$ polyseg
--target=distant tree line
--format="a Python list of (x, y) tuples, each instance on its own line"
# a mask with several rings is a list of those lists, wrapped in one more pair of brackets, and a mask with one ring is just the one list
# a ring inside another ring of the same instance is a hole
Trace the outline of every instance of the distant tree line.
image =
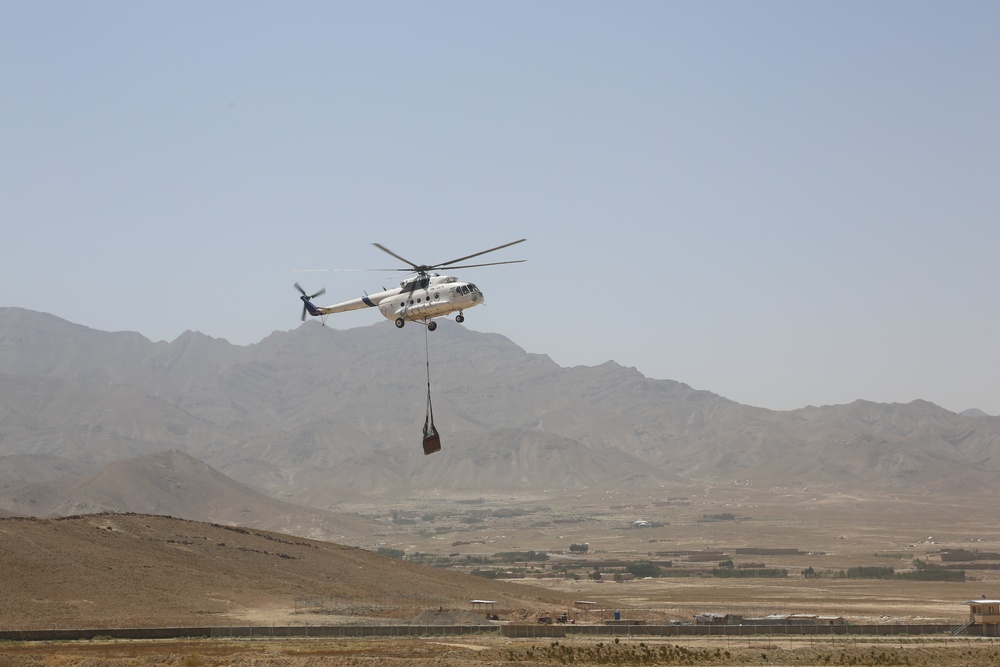
[(711, 573), (713, 577), (726, 578), (780, 578), (787, 577), (788, 573), (787, 569), (781, 568), (744, 568), (721, 567), (712, 569)]
[(946, 568), (915, 559), (913, 562), (915, 569), (911, 571), (897, 572), (894, 568), (886, 566), (858, 566), (840, 570), (817, 571), (812, 568), (806, 568), (802, 573), (806, 578), (823, 577), (854, 579), (884, 579), (930, 581), (941, 581), (958, 582), (965, 581), (965, 571)]
[(380, 555), (386, 556), (392, 558), (399, 559), (403, 559), (405, 556), (405, 552), (400, 549), (391, 548), (387, 547), (379, 547), (376, 552)]

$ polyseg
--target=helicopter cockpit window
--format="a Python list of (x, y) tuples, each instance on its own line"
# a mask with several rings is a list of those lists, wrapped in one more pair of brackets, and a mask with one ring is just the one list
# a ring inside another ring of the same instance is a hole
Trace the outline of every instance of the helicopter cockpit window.
[(469, 294), (470, 291), (467, 285), (462, 285), (460, 289), (463, 295)]
[(477, 292), (479, 291), (477, 287), (473, 284), (470, 284), (469, 287), (471, 292)]

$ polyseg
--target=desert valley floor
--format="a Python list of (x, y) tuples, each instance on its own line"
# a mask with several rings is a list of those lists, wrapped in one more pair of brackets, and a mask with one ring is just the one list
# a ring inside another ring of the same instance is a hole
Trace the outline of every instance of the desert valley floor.
[[(578, 623), (604, 623), (614, 612), (650, 623), (691, 622), (696, 614), (807, 614), (844, 617), (850, 623), (960, 623), (969, 615), (964, 600), (1000, 594), (998, 570), (970, 568), (961, 582), (845, 578), (836, 574), (857, 567), (883, 567), (906, 572), (918, 561), (939, 566), (943, 550), (983, 554), (1000, 551), (999, 519), (981, 509), (981, 499), (859, 495), (803, 489), (760, 489), (738, 484), (702, 485), (633, 492), (543, 494), (530, 498), (435, 496), (338, 508), (358, 520), (372, 522), (371, 542), (354, 549), (294, 536), (152, 516), (103, 514), (55, 520), (0, 520), (0, 537), (6, 546), (2, 576), (6, 597), (0, 611), (2, 629), (69, 627), (118, 627), (251, 624), (259, 626), (378, 622), (403, 624), (435, 610), (458, 622), (475, 615), (471, 599), (497, 599), (496, 613), (505, 622), (534, 623), (538, 615), (568, 612)], [(151, 661), (167, 663), (190, 651), (195, 664), (298, 663), (315, 654), (331, 664), (363, 664), (373, 655), (419, 663), (475, 664), (559, 661), (527, 652), (523, 641), (493, 639), (398, 641), (227, 648), (116, 644), (100, 648), (65, 647), (55, 652), (81, 662), (99, 653), (110, 664), (126, 664), (148, 653)], [(826, 664), (835, 653), (797, 642), (772, 648), (705, 640), (690, 649), (711, 651), (690, 664), (815, 664)], [(580, 561), (671, 561), (660, 578), (614, 578), (609, 567), (600, 582), (591, 578), (592, 565), (572, 571), (571, 564)], [(717, 578), (706, 574), (718, 560), (788, 571), (780, 578)], [(963, 664), (953, 641), (934, 654), (926, 643), (894, 658), (905, 664)], [(16, 644), (0, 647), (2, 665), (55, 664), (52, 647), (34, 650)], [(998, 658), (989, 639), (965, 647), (989, 664)], [(518, 578), (492, 579), (463, 574), (486, 566)], [(498, 554), (547, 553), (544, 561), (502, 561)], [(405, 552), (407, 561), (370, 553), (379, 549)], [(563, 640), (564, 646), (595, 647), (596, 640)], [(577, 653), (581, 665), (600, 660)], [(569, 546), (587, 544), (583, 555)], [(727, 662), (716, 650), (731, 652)], [(808, 567), (819, 576), (803, 577)]]

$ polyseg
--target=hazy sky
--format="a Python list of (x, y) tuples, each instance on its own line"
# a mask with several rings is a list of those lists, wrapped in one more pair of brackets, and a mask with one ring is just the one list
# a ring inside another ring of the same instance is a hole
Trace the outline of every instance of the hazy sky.
[[(506, 336), (529, 352), (546, 354), (563, 367), (612, 361), (755, 406), (783, 409), (866, 400), (897, 403), (923, 398), (955, 411), (976, 407), (1000, 415), (1000, 3), (967, 1), (417, 2), (60, 2), (0, 0), (0, 305), (31, 308), (98, 329), (138, 331), (153, 340), (172, 340), (189, 329), (244, 345), (299, 325), (300, 305), (292, 282), (329, 290), (321, 304), (352, 298), (402, 279), (397, 273), (294, 273), (293, 269), (383, 267), (397, 264), (370, 244), (377, 241), (417, 263), (438, 263), (527, 236), (528, 242), (489, 256), (493, 260), (528, 259), (528, 263), (456, 272), (484, 290), (488, 305), (468, 311), (465, 327)], [(328, 326), (351, 329), (384, 321), (375, 310), (330, 317)]]

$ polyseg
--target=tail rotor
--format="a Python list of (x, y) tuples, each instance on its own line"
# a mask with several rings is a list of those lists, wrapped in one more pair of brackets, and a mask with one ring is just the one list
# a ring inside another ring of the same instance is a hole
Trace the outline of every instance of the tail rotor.
[(326, 290), (324, 288), (310, 296), (297, 282), (293, 285), (301, 294), (300, 298), (303, 302), (303, 307), (301, 316), (301, 320), (305, 321), (307, 314), (311, 309), (311, 300), (325, 294)]

